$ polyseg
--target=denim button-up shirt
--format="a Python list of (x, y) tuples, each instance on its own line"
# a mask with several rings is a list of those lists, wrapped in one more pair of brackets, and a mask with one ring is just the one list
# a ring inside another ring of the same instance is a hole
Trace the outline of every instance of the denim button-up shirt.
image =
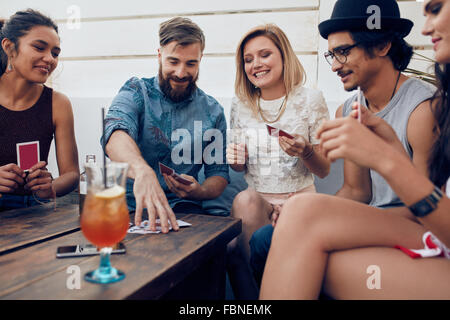
[[(179, 174), (185, 174), (195, 177), (198, 181), (198, 173), (204, 164), (205, 179), (214, 176), (221, 176), (229, 182), (228, 166), (226, 162), (226, 134), (227, 126), (222, 106), (213, 98), (197, 88), (189, 98), (177, 104), (170, 99), (160, 90), (158, 77), (141, 79), (134, 77), (127, 81), (113, 101), (105, 119), (105, 133), (101, 140), (107, 142), (114, 130), (123, 130), (135, 141), (140, 150), (143, 157), (156, 173), (160, 184), (164, 191), (171, 207), (180, 202), (192, 202), (201, 205), (198, 201), (183, 199), (179, 198), (169, 190), (159, 170), (159, 162), (173, 168)], [(135, 202), (133, 194), (133, 182), (130, 178), (127, 184), (127, 199), (130, 210), (135, 210)]]

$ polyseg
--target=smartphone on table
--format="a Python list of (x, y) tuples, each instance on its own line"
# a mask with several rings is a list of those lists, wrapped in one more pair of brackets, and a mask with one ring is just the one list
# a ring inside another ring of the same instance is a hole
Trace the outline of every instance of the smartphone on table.
[[(79, 245), (61, 246), (57, 248), (56, 257), (58, 258), (75, 257), (79, 257), (96, 255), (100, 254), (100, 250), (95, 246), (91, 244), (81, 244)], [(122, 254), (126, 252), (126, 246), (122, 243), (120, 243), (114, 247), (111, 254)]]

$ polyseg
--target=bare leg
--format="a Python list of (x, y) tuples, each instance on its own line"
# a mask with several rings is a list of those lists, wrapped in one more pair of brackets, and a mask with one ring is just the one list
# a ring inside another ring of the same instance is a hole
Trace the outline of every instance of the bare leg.
[(271, 223), (269, 216), (272, 210), (272, 205), (263, 199), (261, 195), (252, 189), (249, 188), (237, 195), (233, 202), (231, 214), (234, 218), (242, 219), (242, 232), (237, 241), (244, 252), (244, 256), (249, 260), (250, 250), (249, 242), (251, 237), (256, 230), (265, 225)]
[(233, 202), (231, 215), (242, 220), (242, 233), (228, 245), (227, 268), (230, 281), (235, 297), (240, 300), (254, 299), (258, 299), (258, 289), (249, 265), (250, 250), (249, 241), (252, 235), (256, 230), (265, 225), (270, 223), (269, 215), (272, 210), (272, 206), (260, 196), (257, 192), (252, 189), (247, 189), (236, 196)]
[(316, 194), (304, 194), (293, 197), (284, 206), (272, 239), (272, 243), (262, 282), (260, 298), (265, 299), (316, 299), (319, 295), (325, 273), (329, 253), (335, 251), (361, 247), (378, 246), (392, 247), (396, 245), (400, 245), (411, 248), (418, 248), (422, 246), (421, 237), (425, 230), (422, 226), (406, 218), (389, 214), (378, 209), (356, 202), (331, 196)]
[[(418, 300), (429, 299), (450, 299), (450, 260), (442, 258), (412, 259), (401, 251), (396, 249), (383, 247), (373, 247), (340, 251), (331, 253), (329, 257), (324, 284), (324, 290), (327, 294), (336, 299), (414, 299)], [(374, 286), (373, 279), (378, 282), (379, 287)]]

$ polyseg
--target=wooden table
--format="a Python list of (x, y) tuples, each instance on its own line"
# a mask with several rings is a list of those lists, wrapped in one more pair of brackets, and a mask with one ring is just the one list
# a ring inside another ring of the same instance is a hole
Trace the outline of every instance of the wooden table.
[(62, 207), (58, 207), (54, 211), (54, 204), (49, 203), (41, 206), (26, 208), (18, 210), (13, 210), (4, 212), (0, 212), (0, 255), (15, 250), (68, 234), (80, 230), (78, 209), (78, 205), (70, 205)]
[[(146, 235), (128, 234), (124, 240), (127, 250), (126, 254), (110, 256), (112, 265), (126, 273), (126, 278), (119, 282), (107, 285), (91, 284), (83, 279), (84, 273), (98, 268), (100, 256), (57, 259), (55, 255), (58, 246), (87, 243), (79, 227), (78, 205), (70, 205), (53, 211), (50, 204), (32, 208), (16, 210), (0, 215), (0, 299), (225, 299), (225, 266), (226, 244), (241, 233), (241, 221), (232, 218), (193, 214), (177, 215), (181, 219), (192, 224), (192, 226), (164, 234), (152, 234)], [(79, 267), (81, 279), (81, 289), (69, 289), (67, 282), (75, 276), (74, 268)]]

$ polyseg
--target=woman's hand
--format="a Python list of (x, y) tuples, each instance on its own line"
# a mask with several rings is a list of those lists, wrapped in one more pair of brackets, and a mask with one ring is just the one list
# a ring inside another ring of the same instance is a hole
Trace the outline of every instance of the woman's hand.
[(282, 205), (273, 205), (272, 203), (273, 209), (273, 211), (270, 218), (271, 218), (271, 223), (273, 227), (275, 227), (280, 214), (281, 213)]
[(248, 155), (248, 151), (247, 146), (243, 143), (238, 144), (232, 143), (231, 143), (227, 145), (226, 154), (226, 159), (228, 164), (230, 164), (231, 168), (236, 171), (240, 172), (245, 170), (246, 168), (246, 164), (248, 161), (249, 156)]
[(248, 157), (248, 152), (247, 147), (245, 144), (241, 143), (239, 144), (231, 143), (227, 145), (226, 154), (226, 158), (228, 163), (231, 164), (236, 164), (243, 165), (247, 163)]
[(55, 192), (53, 188), (53, 183), (52, 185), (53, 179), (51, 173), (47, 171), (46, 165), (46, 161), (40, 161), (30, 169), (27, 177), (25, 187), (24, 185), (25, 190), (29, 190), (36, 194), (39, 198), (47, 199), (55, 197)]
[(323, 151), (325, 156), (328, 160), (333, 161), (342, 158), (352, 161), (361, 166), (371, 168), (376, 170), (379, 165), (383, 162), (387, 152), (391, 146), (382, 138), (373, 132), (364, 125), (360, 123), (353, 117), (340, 118), (324, 122), (319, 129), (317, 135), (321, 141), (320, 145)]
[(15, 191), (18, 187), (24, 184), (25, 174), (23, 170), (19, 168), (16, 164), (11, 163), (0, 167), (0, 193), (11, 193)]
[(302, 136), (298, 134), (293, 134), (294, 138), (295, 139), (290, 139), (284, 136), (280, 136), (279, 139), (279, 143), (284, 152), (293, 157), (304, 158), (307, 154), (307, 153), (311, 152), (312, 147), (310, 143)]
[[(361, 124), (366, 126), (377, 135), (389, 144), (394, 146), (397, 149), (399, 146), (403, 152), (404, 149), (403, 146), (399, 140), (396, 133), (392, 127), (384, 120), (376, 115), (365, 107), (360, 105), (361, 115)], [(358, 103), (354, 102), (352, 106), (352, 110), (349, 116), (355, 119), (358, 119)]]

